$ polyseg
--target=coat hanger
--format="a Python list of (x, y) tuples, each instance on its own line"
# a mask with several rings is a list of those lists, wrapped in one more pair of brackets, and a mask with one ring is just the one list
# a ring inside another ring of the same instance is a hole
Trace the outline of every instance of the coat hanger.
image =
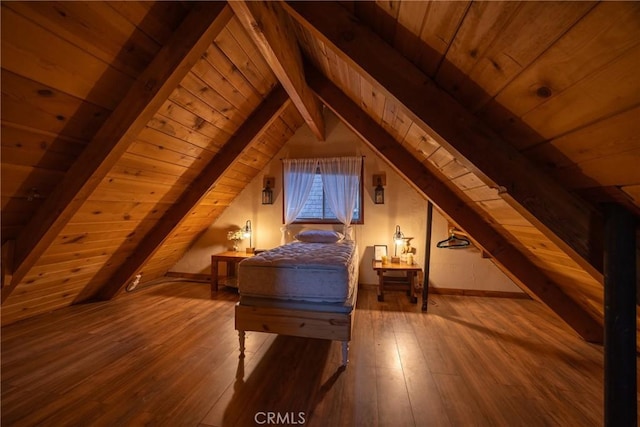
[(437, 248), (455, 249), (464, 248), (470, 246), (470, 241), (464, 237), (460, 237), (456, 236), (455, 229), (451, 227), (449, 231), (450, 233), (450, 237), (437, 243)]

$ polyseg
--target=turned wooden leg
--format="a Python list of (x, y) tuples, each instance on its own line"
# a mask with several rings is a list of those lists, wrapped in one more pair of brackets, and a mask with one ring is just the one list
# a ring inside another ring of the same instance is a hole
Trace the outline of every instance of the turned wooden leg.
[(245, 351), (245, 340), (246, 334), (244, 330), (239, 330), (238, 332), (239, 338), (240, 356), (241, 358), (244, 357)]
[(349, 342), (347, 341), (343, 341), (342, 344), (342, 366), (344, 366), (346, 367), (348, 363), (348, 358)]

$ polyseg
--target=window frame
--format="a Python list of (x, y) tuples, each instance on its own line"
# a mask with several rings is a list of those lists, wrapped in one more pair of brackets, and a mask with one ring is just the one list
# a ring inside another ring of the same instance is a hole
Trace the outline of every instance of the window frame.
[[(359, 190), (360, 218), (352, 220), (351, 224), (364, 224), (364, 186), (363, 182), (364, 168), (364, 162), (362, 162), (360, 173)], [(337, 219), (307, 218), (300, 220), (296, 219), (291, 223), (296, 225), (313, 224), (329, 224), (327, 225), (343, 224)], [(284, 224), (284, 205), (285, 197), (282, 197), (282, 221)], [(284, 169), (282, 172), (283, 193), (287, 191), (284, 185)], [(325, 203), (326, 197), (325, 199), (324, 186), (323, 188), (323, 203)], [(320, 171), (318, 166), (316, 173), (316, 175), (320, 175)]]

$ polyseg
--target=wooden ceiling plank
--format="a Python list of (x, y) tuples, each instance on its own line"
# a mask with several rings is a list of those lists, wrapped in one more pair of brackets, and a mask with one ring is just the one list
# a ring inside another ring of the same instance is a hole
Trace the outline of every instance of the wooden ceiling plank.
[(524, 150), (527, 156), (539, 164), (543, 164), (553, 168), (564, 168), (583, 162), (618, 154), (631, 150), (640, 146), (640, 105), (631, 109), (593, 124), (564, 135), (560, 137)]
[(593, 342), (601, 342), (603, 338), (603, 327), (583, 310), (584, 309), (566, 295), (555, 283), (548, 278), (525, 256), (516, 249), (511, 242), (498, 233), (461, 199), (422, 164), (399, 144), (381, 126), (377, 124), (336, 87), (316, 70), (307, 67), (307, 82), (325, 105), (329, 108), (357, 135), (420, 191), (436, 204), (455, 224), (468, 233), (487, 252), (492, 256), (497, 264), (524, 289), (544, 303), (586, 340)]
[(567, 188), (573, 189), (588, 188), (598, 185), (602, 187), (615, 186), (635, 185), (640, 184), (640, 174), (638, 174), (637, 166), (640, 162), (640, 147), (631, 150), (597, 159), (589, 160), (572, 165), (566, 168), (560, 168), (549, 172), (560, 182), (563, 182)]
[[(210, 90), (208, 85), (194, 73), (189, 73), (180, 86), (187, 91), (222, 115), (228, 120), (234, 123), (235, 127), (231, 133), (235, 131), (254, 109), (242, 111), (237, 108), (223, 97), (218, 91), (217, 86), (221, 86), (225, 88), (229, 91), (234, 90), (228, 83), (224, 84), (217, 83), (216, 90)], [(254, 106), (259, 105), (258, 101)], [(214, 69), (210, 65), (209, 69)], [(246, 98), (243, 103), (246, 104)], [(198, 62), (202, 63), (202, 60)], [(208, 87), (208, 89), (203, 88)]]
[(310, 90), (305, 81), (302, 59), (296, 40), (295, 34), (278, 2), (234, 1), (229, 3), (237, 17), (256, 45), (299, 111), (312, 132), (322, 142), (325, 138), (324, 122), (320, 103)]
[(228, 140), (233, 131), (229, 131), (220, 127), (218, 123), (213, 123), (219, 121), (211, 114), (207, 114), (207, 119), (198, 114), (198, 109), (197, 100), (192, 99), (193, 106), (187, 108), (183, 107), (181, 103), (174, 102), (175, 96), (173, 95), (158, 109), (158, 115), (172, 119), (191, 131), (196, 132), (202, 135), (206, 138)]
[[(594, 6), (595, 2), (552, 2), (541, 8), (537, 2), (473, 2), (469, 13), (466, 17), (456, 37), (456, 41), (447, 54), (445, 63), (459, 65), (456, 70), (444, 65), (438, 75), (438, 81), (447, 75), (465, 76), (462, 80), (444, 85), (462, 104), (475, 111), (491, 99), (515, 77), (553, 44)], [(500, 11), (490, 10), (498, 4)]]
[(27, 199), (31, 197), (33, 201), (48, 197), (51, 193), (58, 182), (63, 179), (64, 172), (36, 167), (2, 163), (2, 168), (0, 186), (1, 192), (4, 197), (17, 197)]
[(10, 71), (59, 91), (97, 105), (112, 111), (125, 94), (127, 89), (133, 82), (133, 78), (118, 70), (68, 41), (46, 30), (29, 19), (18, 14), (6, 7), (6, 3), (2, 3), (2, 69)]
[(121, 201), (114, 203), (105, 204), (97, 201), (88, 200), (83, 207), (73, 219), (73, 224), (82, 223), (99, 223), (113, 221), (127, 221), (138, 222), (146, 219), (151, 220), (160, 218), (168, 208), (170, 204), (164, 203), (159, 204), (149, 203), (133, 202), (133, 203)]
[(230, 135), (223, 132), (214, 133), (210, 132), (208, 136), (196, 131), (185, 125), (173, 119), (158, 113), (146, 124), (151, 128), (165, 134), (188, 142), (194, 145), (204, 148), (209, 149), (213, 147), (220, 147), (226, 143)]
[(129, 145), (175, 88), (230, 18), (232, 13), (223, 3), (198, 3), (176, 31), (173, 38), (162, 49), (136, 81), (122, 101), (99, 130), (73, 166), (20, 234), (16, 242), (16, 259), (15, 272), (11, 284), (2, 289), (2, 303), (6, 299), (65, 225), (80, 208), (84, 202), (126, 150)]
[(64, 142), (47, 133), (40, 133), (3, 123), (0, 132), (1, 145), (0, 156), (2, 163), (28, 167), (35, 167), (65, 172), (72, 164), (85, 146), (85, 144), (77, 144), (71, 140), (66, 147)]
[[(195, 126), (201, 126), (202, 119), (229, 135), (233, 134), (246, 118), (235, 114), (236, 110), (231, 105), (231, 109), (227, 110), (211, 104), (211, 97), (205, 101), (199, 95), (199, 89), (206, 87), (201, 85), (197, 88), (187, 86), (194, 82), (190, 78), (185, 78), (180, 87), (177, 88), (169, 99), (174, 103), (182, 108), (192, 111), (197, 121)], [(213, 91), (206, 90), (211, 95), (213, 95)]]
[[(555, 138), (583, 127), (591, 125), (601, 120), (635, 107), (640, 104), (640, 88), (638, 84), (637, 74), (632, 70), (636, 70), (640, 64), (640, 44), (637, 45), (606, 65), (560, 93), (547, 99), (544, 103), (529, 111), (521, 117), (522, 121), (537, 132), (540, 136), (536, 143)], [(586, 93), (590, 94), (586, 100), (582, 96)]]
[[(505, 108), (516, 117), (521, 117), (545, 103), (616, 59), (638, 44), (640, 35), (640, 28), (637, 23), (640, 18), (640, 2), (599, 2), (591, 11), (543, 54), (530, 66), (521, 73), (502, 90), (496, 98), (497, 104), (488, 104), (481, 113), (503, 127), (509, 127), (508, 120), (497, 120), (501, 115), (499, 107)], [(568, 52), (571, 52), (571, 61), (566, 61)]]
[[(233, 104), (243, 115), (248, 116), (262, 100), (263, 98), (247, 79), (238, 67), (225, 55), (216, 44), (212, 44), (202, 58), (207, 64), (196, 64), (193, 71), (198, 77), (216, 89), (225, 99)], [(220, 80), (228, 82), (228, 85), (220, 85)]]
[[(286, 109), (289, 103), (287, 93), (279, 86), (272, 92), (222, 149), (218, 153), (182, 195), (177, 203), (173, 204), (167, 212), (150, 233), (148, 233), (135, 250), (135, 255), (129, 258), (96, 294), (99, 299), (110, 299), (117, 295), (145, 265), (162, 246), (169, 236), (177, 230), (190, 213), (207, 194), (214, 183), (219, 182), (238, 156), (248, 147), (250, 143), (279, 118), (280, 113)], [(94, 296), (83, 293), (78, 300)]]
[[(164, 150), (169, 150), (179, 154), (195, 158), (202, 158), (209, 160), (218, 151), (220, 147), (211, 147), (214, 149), (206, 149), (184, 141), (172, 137), (147, 127), (139, 134), (136, 143), (146, 143), (158, 147)], [(128, 153), (132, 154), (134, 150), (129, 150)]]
[(125, 1), (123, 2), (107, 2), (108, 5), (131, 22), (144, 33), (148, 35), (160, 45), (164, 45), (171, 37), (173, 32), (180, 24), (183, 21), (189, 10), (189, 5), (184, 2), (172, 2), (168, 1), (154, 2), (135, 2)]
[(601, 215), (595, 208), (567, 192), (536, 168), (520, 153), (480, 120), (468, 111), (405, 58), (356, 20), (337, 4), (328, 2), (288, 2), (283, 6), (297, 23), (320, 39), (347, 63), (391, 98), (405, 107), (410, 117), (429, 133), (468, 169), (478, 175), (486, 185), (503, 190), (500, 195), (516, 210), (540, 229), (555, 243), (561, 247), (598, 281), (602, 282), (602, 247), (596, 239), (601, 235)]
[(424, 21), (422, 31), (419, 36), (420, 38), (427, 47), (420, 49), (414, 61), (425, 73), (433, 78), (436, 74), (439, 66), (442, 64), (442, 60), (450, 46), (454, 37), (458, 30), (463, 19), (466, 15), (471, 4), (471, 1), (442, 1), (430, 2), (428, 11)]
[(426, 2), (417, 2), (403, 1), (398, 5), (397, 28), (394, 38), (393, 45), (408, 58), (414, 59), (423, 46), (419, 43), (415, 42), (421, 32), (425, 18), (429, 10), (430, 3)]
[[(9, 7), (19, 13), (30, 18), (44, 28), (79, 47), (105, 62), (135, 78), (143, 70), (160, 48), (159, 44), (140, 30), (124, 16), (111, 7), (108, 2), (66, 2), (62, 3), (48, 2), (12, 2)], [(123, 51), (124, 45), (131, 47)]]
[(46, 132), (66, 138), (83, 141), (89, 141), (95, 132), (104, 122), (111, 111), (80, 99), (50, 87), (46, 86), (3, 69), (2, 74), (2, 121), (19, 127), (32, 129), (36, 132)]
[(493, 42), (500, 39), (500, 34), (508, 30), (510, 24), (514, 19), (516, 12), (524, 6), (521, 2), (472, 2), (466, 15), (455, 35), (455, 42), (450, 45), (445, 58), (436, 75), (435, 79), (440, 86), (452, 94), (458, 93), (460, 87), (471, 74), (476, 66), (491, 49)]

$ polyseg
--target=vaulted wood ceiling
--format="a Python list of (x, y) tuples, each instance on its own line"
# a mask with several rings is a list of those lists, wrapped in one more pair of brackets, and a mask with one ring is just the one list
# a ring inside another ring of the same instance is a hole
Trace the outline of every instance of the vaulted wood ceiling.
[(640, 85), (635, 71), (640, 64), (640, 5), (636, 2), (344, 2), (214, 2), (2, 2), (2, 226), (3, 260), (2, 319), (4, 324), (78, 302), (115, 296), (141, 270), (148, 281), (165, 274), (197, 238), (260, 171), (304, 122), (322, 143), (324, 136), (323, 105), (331, 110), (490, 254), (497, 265), (526, 291), (549, 306), (588, 341), (602, 340), (603, 293), (600, 201), (615, 201), (638, 214), (640, 205), (640, 120)]

